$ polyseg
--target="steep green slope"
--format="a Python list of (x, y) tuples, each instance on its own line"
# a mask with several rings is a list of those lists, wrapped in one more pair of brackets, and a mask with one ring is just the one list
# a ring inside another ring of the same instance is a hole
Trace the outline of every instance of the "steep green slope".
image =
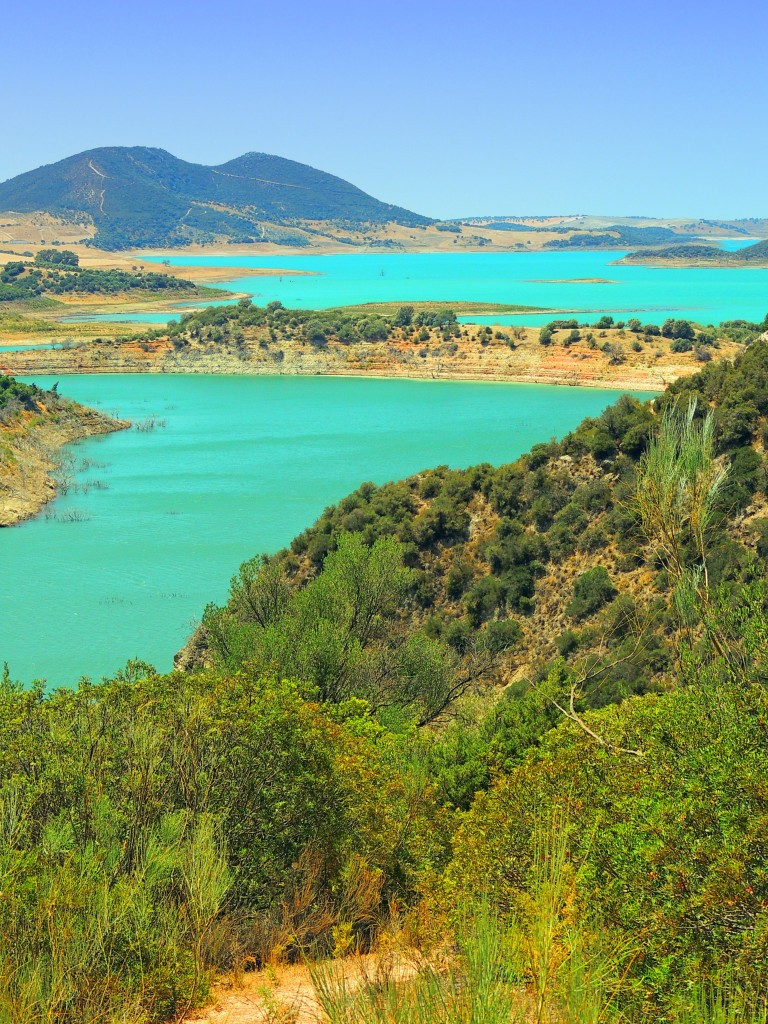
[[(768, 411), (768, 346), (757, 342), (733, 365), (721, 361), (678, 383), (653, 404), (626, 397), (557, 443), (541, 444), (515, 463), (497, 468), (482, 464), (467, 470), (436, 469), (380, 488), (368, 483), (333, 507), (274, 560), (248, 562), (233, 581), (231, 601), (222, 609), (211, 608), (181, 663), (209, 661), (232, 672), (245, 665), (261, 671), (278, 664), (281, 674), (309, 679), (323, 692), (362, 697), (377, 707), (397, 707), (420, 722), (434, 720), (457, 695), (504, 683), (515, 725), (489, 723), (490, 735), (505, 734), (494, 756), (500, 764), (514, 762), (556, 720), (556, 713), (525, 724), (518, 711), (537, 703), (537, 687), (556, 665), (589, 665), (590, 684), (581, 696), (581, 707), (598, 707), (663, 687), (676, 662), (681, 635), (674, 602), (675, 582), (663, 562), (646, 543), (632, 498), (639, 460), (658, 423), (659, 411), (677, 400), (682, 409), (695, 399), (699, 416), (713, 404), (718, 455), (730, 465), (717, 510), (724, 527), (716, 532), (707, 563), (709, 585), (733, 594), (752, 577), (755, 552), (766, 547), (766, 469), (762, 446)], [(327, 561), (341, 547), (347, 554), (355, 537), (365, 545), (394, 544), (408, 570), (379, 616), (376, 636), (349, 627), (344, 606), (320, 595), (342, 592), (324, 576)], [(265, 586), (278, 587), (285, 600), (268, 615), (253, 615)], [(465, 805), (472, 793), (459, 788), (450, 792), (452, 801)], [(388, 666), (384, 690), (376, 666), (383, 660)], [(312, 616), (322, 607), (322, 629)]]
[(91, 150), (20, 175), (0, 185), (0, 210), (20, 212), (43, 211), (54, 214), (85, 214), (97, 226), (96, 244), (112, 250), (129, 246), (175, 245), (220, 236), (240, 241), (262, 238), (266, 229), (275, 240), (298, 242), (288, 229), (276, 233), (263, 225), (290, 225), (297, 220), (419, 224), (429, 223), (428, 219), (401, 208), (380, 202), (342, 179), (297, 162), (253, 152), (214, 168), (186, 162), (160, 149), (144, 147), (107, 147)]

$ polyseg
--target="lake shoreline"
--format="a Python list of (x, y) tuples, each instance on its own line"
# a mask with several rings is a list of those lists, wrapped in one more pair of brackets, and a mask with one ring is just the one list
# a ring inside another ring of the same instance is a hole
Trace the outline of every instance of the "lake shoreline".
[(101, 369), (91, 368), (80, 370), (66, 368), (38, 370), (27, 369), (14, 371), (13, 376), (56, 376), (60, 373), (90, 375), (113, 376), (120, 375), (151, 376), (168, 375), (210, 376), (299, 377), (303, 378), (324, 377), (375, 380), (409, 380), (422, 382), (512, 384), (539, 384), (565, 388), (582, 387), (609, 390), (639, 391), (657, 394), (664, 390), (665, 381), (652, 381), (649, 376), (628, 376), (622, 379), (584, 376), (571, 379), (564, 379), (556, 373), (536, 373), (513, 375), (475, 374), (421, 374), (402, 372), (385, 373), (336, 370), (304, 372), (288, 371), (277, 373), (267, 370), (217, 371), (180, 367), (174, 371), (161, 368), (123, 369)]
[(686, 269), (717, 270), (763, 270), (768, 269), (768, 261), (753, 261), (740, 263), (733, 261), (728, 262), (713, 260), (709, 260), (661, 259), (641, 258), (632, 259), (623, 258), (613, 262), (612, 266), (622, 266), (643, 267), (657, 269), (675, 269), (682, 270)]
[(9, 456), (0, 463), (0, 528), (15, 526), (38, 515), (44, 507), (58, 495), (61, 486), (54, 476), (61, 465), (60, 453), (66, 445), (97, 436), (113, 433), (131, 427), (130, 421), (115, 419), (93, 409), (72, 403), (54, 418), (42, 411), (38, 422), (21, 420), (8, 426), (0, 426), (0, 439)]
[(281, 348), (282, 360), (276, 362), (277, 354), (256, 352), (251, 359), (229, 352), (195, 352), (190, 356), (178, 355), (162, 339), (146, 351), (130, 343), (119, 347), (127, 350), (108, 353), (83, 345), (73, 350), (34, 349), (0, 354), (0, 371), (16, 376), (71, 374), (132, 374), (136, 376), (170, 374), (229, 376), (314, 377), (318, 376), (381, 379), (532, 384), (626, 390), (659, 393), (670, 383), (696, 369), (688, 353), (662, 365), (612, 365), (603, 352), (544, 347), (532, 342), (509, 352), (504, 345), (489, 351), (475, 345), (476, 352), (464, 356), (468, 366), (451, 365), (451, 357), (430, 353), (423, 359), (416, 353), (355, 353), (343, 348), (340, 352)]
[[(618, 399), (622, 391), (572, 387), (557, 391), (544, 385), (514, 385), (325, 377), (176, 375), (64, 375), (28, 381), (48, 390), (58, 379), (60, 392), (82, 404), (148, 426), (90, 439), (63, 453), (74, 472), (71, 486), (37, 516), (15, 529), (0, 531), (4, 568), (15, 585), (0, 593), (1, 663), (7, 660), (16, 680), (46, 679), (51, 687), (70, 684), (84, 674), (94, 679), (112, 675), (134, 657), (167, 672), (209, 601), (224, 602), (229, 578), (255, 553), (279, 551), (336, 503), (368, 481), (378, 486), (441, 466), (505, 465), (537, 444), (568, 433)], [(77, 600), (72, 600), (72, 580), (78, 580)]]

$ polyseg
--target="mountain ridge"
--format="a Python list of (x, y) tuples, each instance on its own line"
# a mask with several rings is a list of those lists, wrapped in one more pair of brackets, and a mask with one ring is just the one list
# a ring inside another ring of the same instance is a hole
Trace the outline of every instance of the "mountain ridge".
[(379, 201), (345, 180), (297, 161), (252, 151), (219, 165), (204, 165), (183, 161), (162, 148), (140, 147), (98, 147), (20, 174), (0, 184), (0, 210), (23, 213), (38, 212), (68, 216), (78, 215), (92, 222), (96, 229), (93, 243), (104, 249), (179, 245), (225, 239), (235, 242), (266, 240), (301, 246), (303, 238), (295, 229), (300, 222), (330, 221), (354, 224), (360, 223), (422, 225), (431, 223), (430, 219), (397, 206)]

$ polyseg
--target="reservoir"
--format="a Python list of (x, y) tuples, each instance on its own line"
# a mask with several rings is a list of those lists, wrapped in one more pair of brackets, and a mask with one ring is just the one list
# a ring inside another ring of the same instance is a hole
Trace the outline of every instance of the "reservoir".
[[(231, 577), (245, 558), (282, 548), (332, 504), (367, 480), (380, 484), (441, 464), (462, 467), (484, 461), (499, 464), (511, 461), (537, 443), (564, 434), (614, 401), (620, 391), (536, 385), (314, 377), (80, 375), (58, 378), (60, 392), (90, 406), (143, 423), (144, 427), (88, 440), (68, 449), (72, 485), (34, 520), (0, 532), (0, 665), (7, 660), (12, 677), (26, 683), (42, 677), (51, 685), (74, 685), (83, 674), (95, 678), (113, 673), (130, 658), (141, 658), (166, 671), (209, 601), (223, 602)], [(54, 379), (39, 377), (34, 381), (49, 388)]]
[[(233, 268), (233, 279), (216, 286), (250, 294), (258, 306), (277, 299), (290, 308), (320, 308), (376, 302), (422, 302), (427, 301), (504, 303), (575, 312), (580, 320), (592, 322), (605, 312), (620, 320), (636, 316), (644, 322), (660, 323), (668, 317), (683, 318), (706, 324), (732, 319), (762, 321), (768, 311), (768, 268), (703, 268), (651, 267), (634, 264), (615, 265), (627, 250), (580, 251), (410, 254), (396, 253), (261, 257), (225, 255), (143, 257), (145, 262)], [(529, 314), (492, 318), (493, 322), (536, 324), (552, 319), (552, 315)], [(236, 267), (284, 269), (304, 273), (267, 276), (237, 276)], [(137, 320), (159, 316), (145, 313), (129, 316)]]

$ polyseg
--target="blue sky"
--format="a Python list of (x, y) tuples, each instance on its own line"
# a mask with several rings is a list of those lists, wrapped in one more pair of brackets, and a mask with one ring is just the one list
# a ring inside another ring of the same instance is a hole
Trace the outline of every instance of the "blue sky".
[(36, 4), (0, 0), (0, 88), (4, 98), (0, 123), (0, 179), (99, 145), (159, 145), (188, 160), (216, 164), (253, 149), (283, 155), (338, 174), (384, 200), (438, 217), (490, 214), (589, 213), (724, 217), (768, 215), (767, 174), (768, 64), (764, 59), (768, 6), (763, 0), (644, 0), (528, 0), (445, 0), (437, 2), (390, 0), (214, 0), (106, 2), (102, 0), (37, 0)]

